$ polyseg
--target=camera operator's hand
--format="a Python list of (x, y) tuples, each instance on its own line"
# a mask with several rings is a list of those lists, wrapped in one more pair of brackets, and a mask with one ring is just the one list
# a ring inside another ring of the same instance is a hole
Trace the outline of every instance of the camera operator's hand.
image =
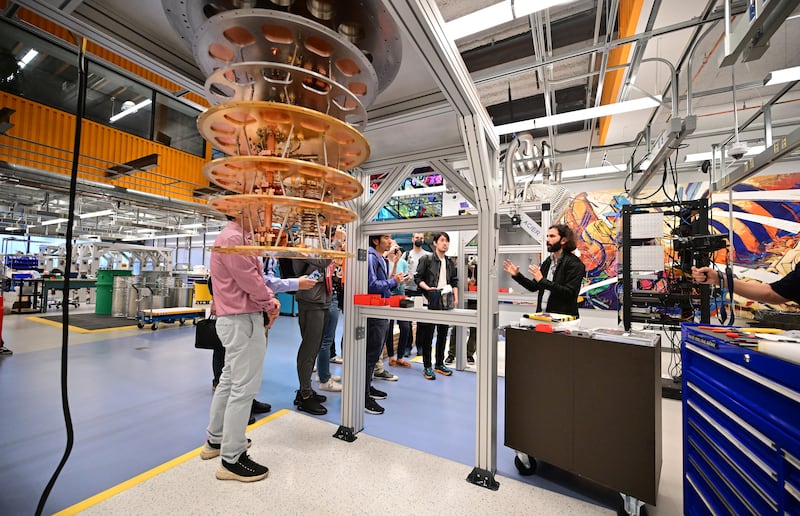
[(692, 266), (692, 278), (696, 283), (703, 284), (719, 284), (719, 277), (718, 272), (709, 267), (703, 267), (699, 268)]

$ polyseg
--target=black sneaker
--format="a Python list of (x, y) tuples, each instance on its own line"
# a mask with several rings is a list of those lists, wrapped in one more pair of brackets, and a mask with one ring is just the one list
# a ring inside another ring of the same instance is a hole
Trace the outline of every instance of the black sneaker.
[[(316, 392), (312, 390), (312, 395), (315, 400), (319, 403), (323, 403), (323, 402), (327, 401), (327, 397)], [(302, 401), (302, 397), (300, 392), (298, 389), (296, 392), (296, 396), (294, 400), (294, 405), (299, 406)]]
[(467, 363), (470, 364), (475, 364), (475, 358), (472, 356), (468, 356), (467, 359)]
[(254, 399), (252, 403), (251, 413), (253, 414), (266, 413), (270, 412), (272, 407), (269, 403), (261, 402)]
[(372, 386), (370, 386), (369, 392), (369, 396), (375, 399), (379, 400), (383, 400), (387, 398), (387, 393), (383, 391), (381, 391), (377, 389)]
[(384, 408), (377, 403), (372, 397), (368, 397), (365, 401), (365, 412), (372, 414), (380, 415), (384, 413)]
[(256, 420), (255, 416), (251, 413), (248, 421), (248, 425), (250, 425), (255, 424)]
[(313, 394), (307, 398), (301, 399), (299, 404), (297, 404), (297, 409), (301, 411), (307, 412), (313, 415), (322, 415), (327, 414), (327, 408), (322, 405)]
[(220, 468), (216, 472), (216, 478), (220, 480), (237, 480), (243, 482), (253, 482), (261, 480), (267, 477), (269, 473), (269, 469), (265, 466), (258, 464), (249, 457), (246, 452), (243, 452), (236, 463), (228, 463), (222, 459)]
[(447, 365), (452, 365), (455, 361), (455, 357), (453, 356), (448, 356), (445, 360), (444, 364), (445, 363)]
[[(212, 443), (207, 440), (204, 447), (201, 451), (200, 458), (203, 460), (208, 460), (216, 457), (220, 455), (221, 449), (221, 443)], [(247, 448), (250, 448), (252, 441), (248, 437), (247, 442)]]

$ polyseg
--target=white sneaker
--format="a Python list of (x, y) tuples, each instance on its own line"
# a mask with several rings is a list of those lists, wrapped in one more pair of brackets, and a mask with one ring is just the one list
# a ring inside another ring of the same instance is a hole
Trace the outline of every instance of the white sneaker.
[(319, 385), (319, 389), (321, 390), (334, 392), (338, 392), (342, 391), (342, 385), (336, 381), (335, 382), (333, 377), (326, 382)]
[[(330, 379), (336, 382), (340, 382), (341, 380), (341, 376), (339, 375), (331, 374)], [(316, 375), (315, 377), (315, 381), (320, 382), (320, 378), (319, 375)]]
[(336, 364), (343, 364), (343, 358), (337, 355), (338, 356), (336, 356), (330, 359), (330, 362)]

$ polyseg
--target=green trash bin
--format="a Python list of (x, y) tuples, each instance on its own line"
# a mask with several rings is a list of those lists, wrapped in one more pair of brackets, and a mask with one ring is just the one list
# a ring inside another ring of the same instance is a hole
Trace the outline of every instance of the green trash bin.
[(113, 283), (115, 276), (132, 276), (132, 270), (101, 270), (97, 272), (95, 310), (95, 314), (102, 315), (112, 315), (112, 305)]

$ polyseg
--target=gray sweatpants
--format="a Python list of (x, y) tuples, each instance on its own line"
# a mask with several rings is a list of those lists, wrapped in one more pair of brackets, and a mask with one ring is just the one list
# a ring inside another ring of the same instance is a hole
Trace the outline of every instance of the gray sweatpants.
[(211, 403), (209, 423), (206, 434), (210, 443), (221, 443), (221, 458), (229, 463), (235, 463), (246, 449), (245, 431), (250, 415), (252, 403), (261, 386), (266, 344), (262, 312), (219, 316), (216, 323), (217, 333), (225, 349), (225, 364)]

